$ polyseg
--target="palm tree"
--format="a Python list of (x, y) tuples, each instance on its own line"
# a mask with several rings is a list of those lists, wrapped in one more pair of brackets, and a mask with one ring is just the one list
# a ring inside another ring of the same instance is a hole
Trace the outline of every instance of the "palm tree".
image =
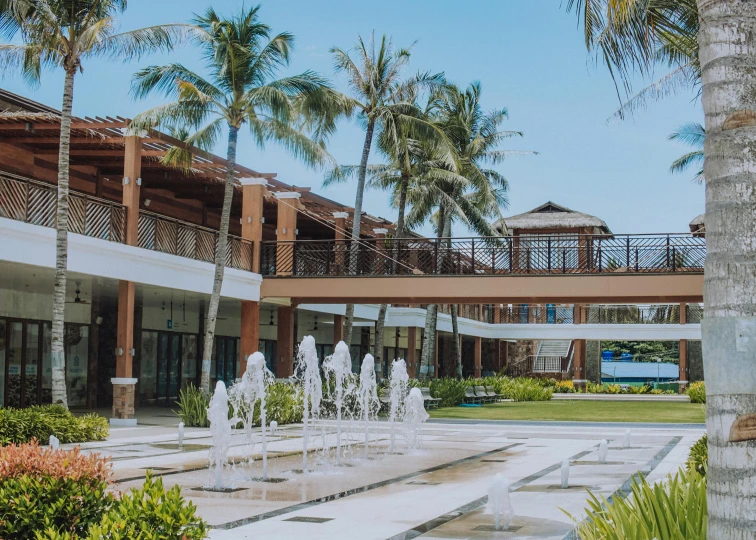
[(674, 161), (670, 167), (670, 172), (675, 173), (683, 172), (693, 165), (698, 165), (700, 166), (692, 180), (696, 183), (701, 184), (705, 182), (703, 166), (704, 158), (705, 129), (700, 123), (688, 123), (680, 127), (674, 132), (670, 134), (669, 139), (683, 142), (689, 146), (693, 147), (693, 150), (685, 154)]
[[(649, 101), (657, 100), (672, 94), (700, 86), (701, 71), (699, 59), (697, 38), (699, 22), (696, 0), (568, 0), (567, 10), (575, 10), (583, 24), (586, 47), (606, 64), (616, 85), (621, 104), (615, 116), (621, 118), (647, 106)], [(623, 102), (620, 88), (631, 94), (630, 80), (634, 73), (640, 73), (645, 76), (653, 76), (653, 69), (661, 64), (671, 71)]]
[[(348, 52), (335, 46), (331, 49), (334, 59), (336, 72), (345, 72), (353, 97), (351, 103), (365, 127), (365, 137), (358, 175), (357, 191), (355, 199), (350, 251), (350, 266), (353, 270), (357, 262), (357, 254), (368, 160), (376, 125), (390, 115), (394, 101), (394, 93), (398, 87), (402, 69), (409, 62), (410, 50), (404, 48), (394, 49), (390, 39), (384, 34), (377, 49), (374, 34), (367, 45), (360, 36), (355, 48), (357, 59), (353, 59)], [(344, 338), (346, 343), (351, 343), (354, 312), (354, 303), (346, 306), (344, 326)]]
[[(230, 18), (221, 17), (210, 7), (203, 16), (195, 16), (193, 21), (199, 29), (197, 41), (204, 54), (210, 77), (206, 78), (179, 64), (146, 67), (135, 74), (132, 90), (134, 97), (142, 98), (154, 92), (161, 92), (176, 101), (147, 110), (132, 121), (132, 129), (143, 129), (158, 125), (188, 128), (194, 132), (186, 141), (201, 147), (213, 146), (227, 128), (227, 164), (223, 207), (215, 256), (215, 275), (207, 314), (200, 387), (208, 392), (210, 388), (210, 367), (220, 294), (224, 274), (231, 206), (236, 179), (235, 174), (239, 130), (246, 124), (258, 146), (262, 148), (266, 142), (275, 141), (309, 165), (321, 165), (331, 158), (324, 149), (296, 127), (302, 108), (312, 113), (315, 103), (326, 103), (323, 97), (329, 90), (325, 80), (315, 73), (308, 71), (289, 77), (274, 79), (276, 72), (288, 64), (294, 39), (292, 35), (285, 32), (271, 37), (270, 27), (258, 20), (259, 6), (242, 10)], [(330, 119), (337, 117), (326, 115)]]
[(756, 285), (752, 277), (756, 272), (754, 193), (756, 193), (756, 156), (753, 151), (756, 132), (753, 90), (756, 86), (756, 51), (752, 37), (756, 32), (753, 3), (735, 0), (699, 1), (701, 26), (698, 37), (702, 62), (702, 101), (706, 123), (705, 161), (707, 250), (703, 296), (705, 309), (702, 330), (707, 397), (706, 412), (709, 452), (707, 479), (708, 514), (708, 538), (725, 540), (754, 537), (753, 519), (756, 512), (756, 444), (752, 426), (753, 414), (756, 410), (756, 345), (754, 326), (756, 319)]
[(67, 407), (65, 376), (64, 315), (67, 274), (68, 207), (69, 187), (70, 137), (75, 75), (82, 70), (86, 61), (95, 57), (129, 60), (157, 50), (169, 50), (192, 30), (191, 26), (178, 24), (157, 26), (124, 32), (116, 32), (117, 17), (126, 9), (127, 0), (0, 0), (0, 33), (9, 40), (19, 33), (22, 44), (0, 44), (0, 69), (4, 72), (19, 69), (29, 84), (38, 85), (40, 81), (42, 68), (62, 68), (65, 74), (61, 115), (58, 172), (58, 187), (56, 217), (56, 268), (54, 285), (51, 342), (52, 401)]

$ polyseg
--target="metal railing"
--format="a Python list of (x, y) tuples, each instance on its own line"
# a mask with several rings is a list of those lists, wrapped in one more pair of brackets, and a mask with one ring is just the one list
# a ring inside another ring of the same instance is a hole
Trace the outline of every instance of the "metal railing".
[(330, 276), (441, 275), (538, 275), (561, 274), (702, 272), (706, 254), (705, 239), (685, 234), (665, 234), (661, 235), (576, 235), (573, 241), (557, 236), (529, 237), (521, 242), (518, 237), (362, 239), (353, 251), (349, 240), (313, 240), (274, 242), (263, 242), (261, 249), (262, 273), (268, 276), (278, 275), (307, 277)]
[[(138, 246), (144, 248), (211, 263), (215, 261), (215, 253), (218, 237), (218, 231), (187, 222), (146, 211), (140, 209), (138, 225)], [(226, 259), (226, 266), (248, 271), (252, 271), (253, 249), (253, 242), (232, 235), (228, 235)]]
[(532, 372), (537, 373), (557, 373), (566, 372), (569, 359), (568, 357), (556, 356), (537, 356), (533, 358), (533, 365)]
[[(41, 226), (54, 228), (56, 224), (57, 186), (52, 185), (8, 173), (0, 173), (0, 216)], [(126, 211), (122, 204), (81, 193), (69, 191), (69, 232), (121, 243), (125, 242)]]

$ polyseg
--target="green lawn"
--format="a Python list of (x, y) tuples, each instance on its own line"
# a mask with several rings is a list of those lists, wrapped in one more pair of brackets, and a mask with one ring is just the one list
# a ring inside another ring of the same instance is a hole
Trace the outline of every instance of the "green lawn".
[(646, 402), (560, 401), (524, 402), (511, 402), (485, 405), (481, 407), (448, 407), (429, 411), (432, 418), (467, 419), (474, 420), (541, 420), (566, 421), (627, 422), (671, 423), (705, 423), (705, 405), (685, 403)]

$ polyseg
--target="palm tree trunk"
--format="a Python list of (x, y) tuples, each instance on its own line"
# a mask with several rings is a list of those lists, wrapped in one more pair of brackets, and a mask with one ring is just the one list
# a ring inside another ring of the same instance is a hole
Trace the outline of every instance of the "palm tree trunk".
[[(438, 304), (431, 304), (426, 309), (426, 314), (425, 327), (421, 360), (421, 366), (424, 365), (430, 366), (435, 358), (435, 351), (437, 327)], [(443, 208), (439, 208), (439, 213), (437, 229), (437, 242), (440, 242), (445, 226), (445, 216)], [(436, 265), (439, 267), (443, 264), (444, 256), (442, 253), (436, 261)], [(434, 372), (434, 377), (437, 378), (439, 374)]]
[(222, 285), (226, 263), (228, 234), (235, 182), (235, 171), (238, 133), (239, 127), (229, 126), (226, 179), (222, 212), (217, 244), (215, 254), (215, 271), (213, 287), (208, 308), (205, 328), (204, 345), (200, 386), (205, 392), (210, 393), (210, 372), (216, 323)]
[[(357, 189), (355, 201), (350, 252), (349, 268), (352, 275), (356, 274), (361, 224), (361, 217), (366, 179), (366, 173), (369, 155), (371, 147), (375, 125), (374, 120), (370, 119), (367, 126), (359, 172)], [(344, 338), (347, 345), (351, 345), (354, 314), (354, 304), (349, 303), (346, 307), (344, 322)]]
[(383, 362), (384, 362), (383, 355), (383, 340), (385, 320), (387, 309), (387, 305), (383, 303), (380, 307), (378, 319), (375, 325), (375, 331), (376, 333), (375, 338), (374, 353), (375, 365), (380, 368), (382, 376), (385, 372)]
[[(398, 216), (391, 262), (392, 274), (396, 273), (396, 261), (399, 256), (399, 244), (396, 240), (404, 237), (404, 227), (409, 177), (408, 173), (403, 173), (401, 180), (399, 202)], [(385, 320), (387, 313), (387, 304), (381, 304), (379, 312), (379, 316), (376, 325), (375, 355), (376, 361), (382, 359), (383, 336), (383, 331), (385, 324)], [(419, 372), (417, 372), (415, 377), (419, 376)]]
[(52, 402), (68, 408), (65, 372), (65, 325), (64, 320), (67, 274), (67, 239), (68, 231), (70, 136), (75, 69), (66, 69), (61, 119), (56, 219), (56, 262), (51, 329)]
[[(457, 378), (462, 379), (463, 377), (463, 369), (461, 349), (461, 338), (459, 333), (458, 318), (458, 305), (452, 304), (450, 307), (454, 345), (455, 365)], [(443, 235), (446, 240), (447, 247), (450, 253), (451, 245), (451, 237), (452, 231), (451, 227), (452, 223), (452, 219), (447, 219), (444, 225)]]
[(708, 538), (722, 540), (753, 538), (756, 512), (756, 436), (746, 426), (756, 412), (756, 252), (754, 245), (756, 190), (756, 114), (754, 110), (754, 89), (756, 85), (756, 24), (753, 3), (739, 0), (698, 0), (701, 25), (698, 36), (702, 74), (702, 101), (706, 120), (705, 165), (706, 198), (706, 235), (707, 251), (704, 287), (703, 353), (707, 392), (706, 416), (709, 451), (709, 462), (707, 474)]

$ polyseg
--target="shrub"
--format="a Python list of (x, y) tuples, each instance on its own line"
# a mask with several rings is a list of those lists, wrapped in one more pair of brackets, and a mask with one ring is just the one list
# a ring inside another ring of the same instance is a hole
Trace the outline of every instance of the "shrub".
[(106, 491), (110, 472), (110, 463), (96, 455), (82, 455), (77, 448), (73, 451), (44, 449), (35, 442), (30, 444), (12, 445), (0, 448), (0, 539), (32, 539), (37, 532), (46, 530), (75, 535), (86, 532), (91, 523), (96, 522), (113, 504), (114, 496)]
[(80, 538), (90, 540), (99, 540), (105, 538), (113, 540), (199, 540), (207, 537), (208, 531), (207, 523), (196, 516), (196, 507), (190, 502), (185, 502), (180, 492), (180, 487), (176, 485), (168, 491), (164, 490), (162, 479), (155, 480), (148, 474), (143, 487), (127, 493), (106, 512), (97, 523), (92, 524), (84, 536), (59, 532), (50, 528), (36, 535), (37, 540), (73, 540)]
[(708, 439), (706, 433), (691, 447), (686, 464), (687, 471), (695, 471), (699, 474), (705, 476), (708, 463)]
[(174, 411), (184, 424), (189, 427), (209, 427), (209, 422), (207, 413), (207, 409), (209, 405), (209, 398), (206, 393), (191, 383), (189, 383), (185, 389), (180, 389), (178, 399), (176, 403), (178, 410)]
[(565, 381), (557, 381), (552, 392), (557, 393), (575, 393), (576, 391), (573, 381), (567, 380)]
[(705, 384), (703, 381), (699, 381), (693, 383), (687, 388), (686, 393), (690, 398), (691, 403), (699, 403), (706, 404), (706, 395)]
[(56, 405), (40, 406), (21, 409), (8, 408), (0, 409), (0, 445), (29, 443), (33, 438), (42, 444), (48, 444), (50, 435), (54, 435), (63, 443), (86, 442), (91, 441), (104, 440), (109, 432), (107, 419), (95, 414), (89, 414), (82, 417), (76, 417), (63, 407)]
[(545, 401), (551, 399), (553, 392), (551, 388), (546, 387), (537, 379), (522, 377), (513, 379), (504, 379), (504, 383), (500, 392), (505, 398), (517, 401)]
[(607, 385), (602, 385), (604, 390), (603, 389), (603, 393), (612, 394), (620, 394), (622, 390), (621, 386), (618, 384), (605, 384)]
[(639, 482), (634, 476), (631, 491), (627, 499), (616, 497), (610, 502), (603, 496), (598, 497), (591, 492), (587, 510), (587, 519), (579, 524), (577, 529), (578, 535), (582, 540), (613, 540), (662, 538), (666, 539), (705, 540), (707, 526), (706, 477), (695, 472), (679, 470), (673, 478), (670, 474), (667, 481), (651, 486), (642, 475)]
[(626, 393), (629, 394), (643, 394), (648, 393), (650, 387), (646, 385), (641, 385), (643, 386), (629, 386), (627, 389)]
[[(472, 384), (469, 380), (461, 380), (450, 378), (443, 378), (434, 380), (430, 382), (430, 390), (432, 397), (440, 398), (439, 407), (450, 407), (457, 406), (463, 402), (466, 388)], [(492, 382), (491, 386), (496, 387)], [(497, 393), (500, 391), (495, 389)], [(493, 376), (491, 379), (495, 379)]]

